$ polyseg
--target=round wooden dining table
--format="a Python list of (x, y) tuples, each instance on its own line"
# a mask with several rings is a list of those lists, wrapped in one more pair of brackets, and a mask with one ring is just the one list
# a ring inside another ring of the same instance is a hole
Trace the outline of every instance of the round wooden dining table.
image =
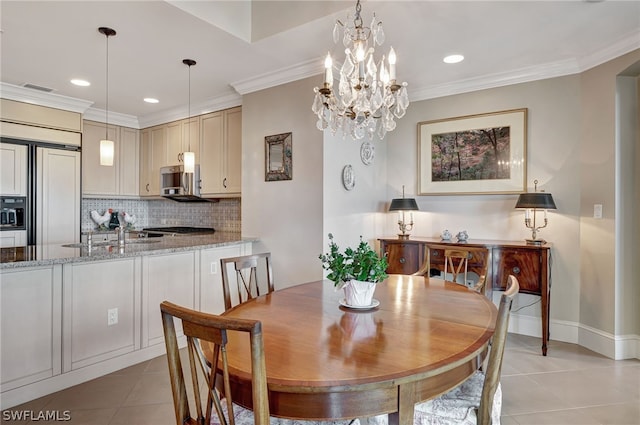
[[(333, 282), (326, 280), (307, 283), (276, 291), (241, 304), (226, 312), (225, 316), (256, 319), (262, 322), (270, 411), (271, 416), (312, 420), (348, 419), (388, 413), (391, 424), (412, 425), (414, 404), (436, 396), (456, 386), (476, 371), (484, 358), (496, 322), (497, 310), (491, 300), (461, 285), (437, 279), (418, 276), (391, 275), (383, 282), (378, 284), (374, 296), (379, 305), (370, 309), (356, 309), (343, 307), (343, 292), (334, 290)], [(230, 332), (228, 350), (233, 400), (244, 407), (251, 408), (250, 352), (248, 338)]]

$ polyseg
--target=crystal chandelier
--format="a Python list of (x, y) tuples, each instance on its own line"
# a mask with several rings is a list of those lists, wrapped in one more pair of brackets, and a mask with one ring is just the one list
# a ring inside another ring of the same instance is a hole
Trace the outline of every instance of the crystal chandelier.
[(345, 138), (348, 133), (355, 140), (363, 139), (366, 134), (371, 140), (376, 133), (381, 140), (388, 131), (392, 131), (396, 126), (395, 118), (403, 117), (409, 104), (406, 81), (400, 84), (396, 81), (396, 53), (391, 46), (386, 62), (384, 54), (377, 65), (374, 58), (374, 45), (383, 45), (385, 37), (381, 21), (377, 21), (374, 13), (370, 28), (363, 25), (360, 0), (358, 0), (353, 25), (346, 25), (337, 19), (333, 32), (334, 43), (338, 43), (341, 27), (343, 31), (342, 41), (345, 47), (345, 59), (340, 70), (340, 77), (337, 92), (333, 86), (333, 62), (329, 53), (325, 60), (325, 73), (323, 86), (314, 88), (315, 96), (311, 111), (318, 115), (317, 127), (320, 131), (329, 127), (334, 135), (341, 128)]

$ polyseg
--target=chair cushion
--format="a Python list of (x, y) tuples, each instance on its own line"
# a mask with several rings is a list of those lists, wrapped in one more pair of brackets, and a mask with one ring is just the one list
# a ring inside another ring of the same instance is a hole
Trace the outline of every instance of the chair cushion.
[[(299, 420), (279, 418), (271, 416), (270, 419), (270, 425), (360, 425), (359, 419), (336, 421), (321, 421)], [(254, 420), (253, 411), (242, 407), (234, 403), (234, 416), (236, 425), (254, 425)], [(213, 410), (210, 425), (221, 425), (214, 408)], [(225, 417), (228, 417), (227, 411), (226, 402), (222, 401), (222, 407)]]
[[(468, 380), (452, 390), (434, 399), (419, 403), (415, 405), (414, 420), (414, 425), (477, 425), (477, 410), (479, 407), (485, 376), (483, 372), (479, 371), (471, 376)], [(495, 394), (491, 411), (492, 425), (499, 425), (501, 412), (502, 400), (501, 386), (498, 384)]]

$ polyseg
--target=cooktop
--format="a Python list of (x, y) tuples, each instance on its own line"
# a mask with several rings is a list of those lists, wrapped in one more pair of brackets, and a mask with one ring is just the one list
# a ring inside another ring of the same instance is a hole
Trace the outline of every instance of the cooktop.
[(199, 227), (181, 226), (173, 226), (169, 227), (156, 227), (144, 228), (143, 231), (154, 232), (168, 233), (185, 234), (210, 234), (215, 232), (214, 228)]

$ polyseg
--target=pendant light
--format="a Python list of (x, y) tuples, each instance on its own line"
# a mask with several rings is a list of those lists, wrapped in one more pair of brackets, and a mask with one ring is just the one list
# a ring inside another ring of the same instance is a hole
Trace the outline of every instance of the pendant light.
[(195, 173), (195, 154), (190, 148), (190, 143), (191, 139), (190, 134), (191, 123), (190, 122), (191, 115), (190, 111), (191, 97), (191, 72), (190, 68), (196, 64), (196, 61), (191, 59), (183, 59), (183, 63), (189, 67), (189, 77), (188, 100), (188, 119), (187, 123), (188, 127), (188, 150), (183, 153), (184, 169), (185, 173)]
[(108, 77), (109, 71), (109, 65), (108, 40), (110, 36), (116, 36), (116, 31), (107, 27), (98, 27), (99, 32), (106, 36), (106, 105), (105, 112), (106, 110), (105, 131), (105, 139), (100, 141), (100, 165), (105, 166), (113, 166), (114, 156), (114, 142), (108, 138), (108, 115), (109, 111), (108, 96), (108, 87), (109, 81)]

